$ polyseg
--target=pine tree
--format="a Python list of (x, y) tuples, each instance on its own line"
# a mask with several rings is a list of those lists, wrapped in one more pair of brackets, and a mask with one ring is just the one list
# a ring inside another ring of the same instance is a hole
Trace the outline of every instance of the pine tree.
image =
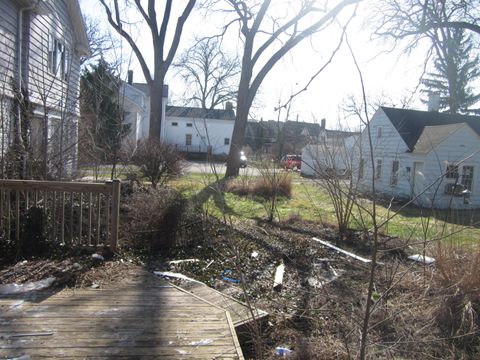
[(448, 111), (450, 113), (468, 113), (471, 106), (480, 101), (480, 94), (474, 93), (471, 85), (476, 79), (480, 77), (480, 60), (478, 54), (473, 55), (473, 43), (470, 36), (465, 36), (464, 31), (460, 29), (446, 31), (443, 39), (436, 44), (435, 48), (437, 56), (434, 62), (434, 67), (435, 71), (428, 73), (426, 77), (422, 82), (426, 89), (421, 91), (428, 94), (437, 93), (440, 95), (440, 109)]
[(120, 105), (119, 98), (119, 92), (121, 81), (112, 68), (102, 57), (97, 63), (89, 68), (85, 69), (81, 77), (81, 102), (81, 122), (80, 155), (84, 158), (80, 160), (97, 163), (108, 163), (113, 165), (112, 172), (112, 177), (114, 176), (116, 163), (118, 162), (118, 156), (122, 141), (129, 132), (129, 126), (123, 123), (123, 112)]

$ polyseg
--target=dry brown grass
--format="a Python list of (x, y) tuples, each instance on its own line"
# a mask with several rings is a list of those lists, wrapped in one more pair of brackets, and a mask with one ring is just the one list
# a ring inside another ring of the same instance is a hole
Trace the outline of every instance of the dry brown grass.
[(274, 178), (268, 177), (259, 177), (250, 181), (246, 181), (241, 179), (233, 179), (226, 183), (225, 191), (233, 193), (242, 196), (248, 195), (257, 196), (268, 199), (276, 195), (290, 198), (292, 194), (292, 179), (291, 175), (283, 173)]
[(455, 345), (467, 351), (472, 350), (480, 344), (480, 248), (476, 248), (471, 251), (451, 245), (438, 245), (435, 255), (437, 270), (434, 277), (434, 284), (443, 299), (438, 305), (435, 314), (435, 318), (444, 336), (449, 337)]

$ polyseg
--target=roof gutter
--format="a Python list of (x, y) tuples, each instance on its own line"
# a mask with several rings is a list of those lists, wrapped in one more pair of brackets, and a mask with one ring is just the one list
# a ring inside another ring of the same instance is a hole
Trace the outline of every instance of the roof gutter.
[(18, 13), (18, 17), (17, 28), (18, 36), (17, 59), (17, 83), (21, 92), (22, 86), (22, 61), (23, 61), (22, 57), (23, 53), (22, 54), (23, 46), (23, 15), (25, 11), (29, 11), (37, 8), (41, 0), (37, 0), (35, 3), (29, 6), (19, 8)]

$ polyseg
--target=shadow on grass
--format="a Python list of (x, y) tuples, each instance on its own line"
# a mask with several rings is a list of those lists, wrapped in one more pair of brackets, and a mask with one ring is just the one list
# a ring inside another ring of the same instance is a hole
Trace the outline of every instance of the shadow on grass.
[(422, 208), (412, 205), (402, 209), (400, 205), (392, 207), (392, 211), (398, 212), (402, 216), (408, 218), (422, 218), (431, 217), (437, 220), (456, 225), (467, 226), (471, 226), (476, 228), (480, 228), (480, 209), (470, 209), (466, 210), (450, 209), (434, 209)]
[(207, 185), (201, 190), (196, 194), (189, 199), (189, 200), (194, 207), (195, 211), (200, 213), (203, 212), (203, 208), (204, 204), (208, 202), (211, 197), (214, 203), (221, 212), (225, 215), (238, 215), (226, 202), (224, 194), (225, 180), (222, 179), (211, 183)]

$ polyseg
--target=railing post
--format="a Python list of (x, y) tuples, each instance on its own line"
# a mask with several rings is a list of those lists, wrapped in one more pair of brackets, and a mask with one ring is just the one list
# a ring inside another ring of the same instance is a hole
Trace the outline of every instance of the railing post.
[(112, 251), (116, 251), (117, 247), (118, 240), (119, 220), (120, 197), (120, 193), (121, 185), (120, 180), (113, 180), (112, 185), (112, 207), (111, 224), (110, 247)]

